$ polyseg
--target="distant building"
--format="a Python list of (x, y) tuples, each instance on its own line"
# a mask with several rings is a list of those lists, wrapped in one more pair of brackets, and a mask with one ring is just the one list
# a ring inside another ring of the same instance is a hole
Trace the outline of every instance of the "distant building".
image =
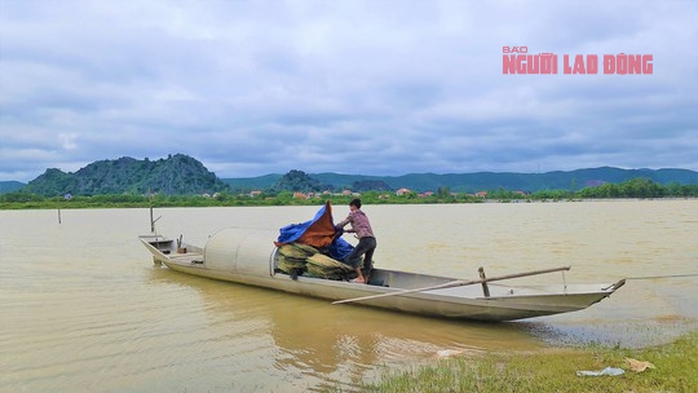
[(396, 191), (396, 195), (405, 195), (410, 193), (411, 191), (409, 189), (405, 188), (401, 188)]
[(300, 192), (294, 192), (293, 194), (293, 198), (300, 199), (306, 199), (309, 197), (305, 194)]
[(252, 197), (258, 196), (262, 194), (262, 191), (258, 190), (255, 190), (250, 192), (249, 196)]
[(475, 196), (481, 198), (486, 198), (488, 194), (488, 192), (486, 191), (480, 191), (476, 193)]

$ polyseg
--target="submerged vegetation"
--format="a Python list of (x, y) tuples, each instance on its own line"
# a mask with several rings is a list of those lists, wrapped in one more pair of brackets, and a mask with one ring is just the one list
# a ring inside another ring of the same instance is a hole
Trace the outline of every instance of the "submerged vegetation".
[[(109, 194), (86, 196), (80, 195), (74, 196), (46, 197), (38, 194), (20, 191), (0, 195), (0, 209), (44, 209), (67, 208), (138, 208), (151, 206), (162, 207), (248, 206), (303, 205), (319, 205), (328, 200), (335, 204), (346, 204), (356, 195), (349, 191), (334, 193), (311, 193), (304, 194), (284, 190), (275, 191), (271, 191), (245, 194), (232, 194), (221, 192), (210, 195), (171, 195), (163, 194), (149, 195), (138, 193)], [(407, 192), (401, 195), (385, 191), (367, 191), (360, 194), (365, 204), (426, 204), (449, 203), (475, 203), (488, 201), (507, 202), (556, 201), (605, 198), (698, 198), (698, 184), (692, 185), (672, 184), (665, 186), (644, 178), (636, 178), (617, 184), (608, 183), (595, 187), (587, 187), (578, 191), (560, 190), (544, 190), (529, 194), (524, 192), (501, 189), (472, 194), (451, 192), (447, 187), (438, 188), (435, 193), (425, 193)]]
[[(385, 375), (379, 382), (363, 387), (362, 392), (531, 392), (538, 393), (559, 392), (698, 392), (698, 331), (694, 331), (672, 343), (664, 346), (641, 349), (626, 349), (591, 346), (587, 348), (549, 349), (532, 353), (491, 353), (440, 360), (435, 364), (407, 371)], [(618, 376), (577, 376), (576, 372), (582, 370), (602, 370), (607, 367), (623, 368), (625, 373)], [(641, 372), (630, 371), (625, 358), (651, 362), (654, 367)]]

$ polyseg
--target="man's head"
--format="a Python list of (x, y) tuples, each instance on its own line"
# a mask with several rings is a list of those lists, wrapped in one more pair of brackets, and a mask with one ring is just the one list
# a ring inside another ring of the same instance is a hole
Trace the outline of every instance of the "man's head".
[(353, 198), (349, 204), (350, 210), (355, 210), (351, 208), (360, 209), (362, 205), (362, 204), (360, 199), (358, 198)]

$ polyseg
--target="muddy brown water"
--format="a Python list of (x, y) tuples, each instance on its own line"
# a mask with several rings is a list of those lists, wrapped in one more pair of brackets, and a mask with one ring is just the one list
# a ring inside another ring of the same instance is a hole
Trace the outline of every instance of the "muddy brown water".
[[(609, 299), (580, 312), (503, 324), (456, 322), (348, 306), (332, 306), (325, 301), (188, 276), (155, 266), (136, 236), (150, 230), (147, 209), (61, 210), (61, 225), (56, 210), (0, 211), (0, 384), (8, 391), (47, 392), (134, 392), (157, 391), (181, 392), (258, 391), (290, 392), (339, 388), (347, 391), (388, 371), (432, 361), (445, 351), (528, 350), (553, 345), (584, 345), (595, 341), (606, 345), (643, 346), (666, 342), (698, 325), (698, 240), (698, 201), (692, 200), (492, 204), (364, 206), (379, 240), (375, 258), (378, 266), (468, 279), (477, 277), (477, 268), (483, 265), (490, 276), (572, 264), (563, 280), (571, 282), (613, 282), (621, 278), (678, 275), (686, 277), (633, 279)], [(319, 207), (157, 208), (157, 231), (202, 246), (210, 234), (223, 227), (274, 228), (310, 219)], [(561, 273), (515, 280), (511, 284), (562, 282)], [(333, 207), (336, 222), (348, 212), (345, 206)]]

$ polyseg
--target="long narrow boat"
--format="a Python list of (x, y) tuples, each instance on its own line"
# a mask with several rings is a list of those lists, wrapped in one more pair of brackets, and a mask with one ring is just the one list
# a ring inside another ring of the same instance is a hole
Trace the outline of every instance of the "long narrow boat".
[(614, 283), (596, 284), (521, 286), (509, 286), (489, 283), (504, 279), (570, 269), (564, 268), (487, 278), (482, 273), (479, 279), (469, 281), (446, 277), (375, 268), (371, 275), (371, 282), (379, 285), (354, 283), (347, 281), (290, 275), (278, 269), (279, 249), (273, 242), (278, 236), (278, 231), (229, 228), (220, 231), (210, 237), (204, 247), (189, 244), (155, 235), (140, 236), (140, 240), (151, 253), (156, 264), (164, 264), (172, 270), (203, 277), (284, 291), (295, 294), (327, 299), (340, 303), (351, 303), (430, 316), (487, 321), (507, 321), (570, 312), (584, 309), (608, 297), (625, 284), (625, 279)]

